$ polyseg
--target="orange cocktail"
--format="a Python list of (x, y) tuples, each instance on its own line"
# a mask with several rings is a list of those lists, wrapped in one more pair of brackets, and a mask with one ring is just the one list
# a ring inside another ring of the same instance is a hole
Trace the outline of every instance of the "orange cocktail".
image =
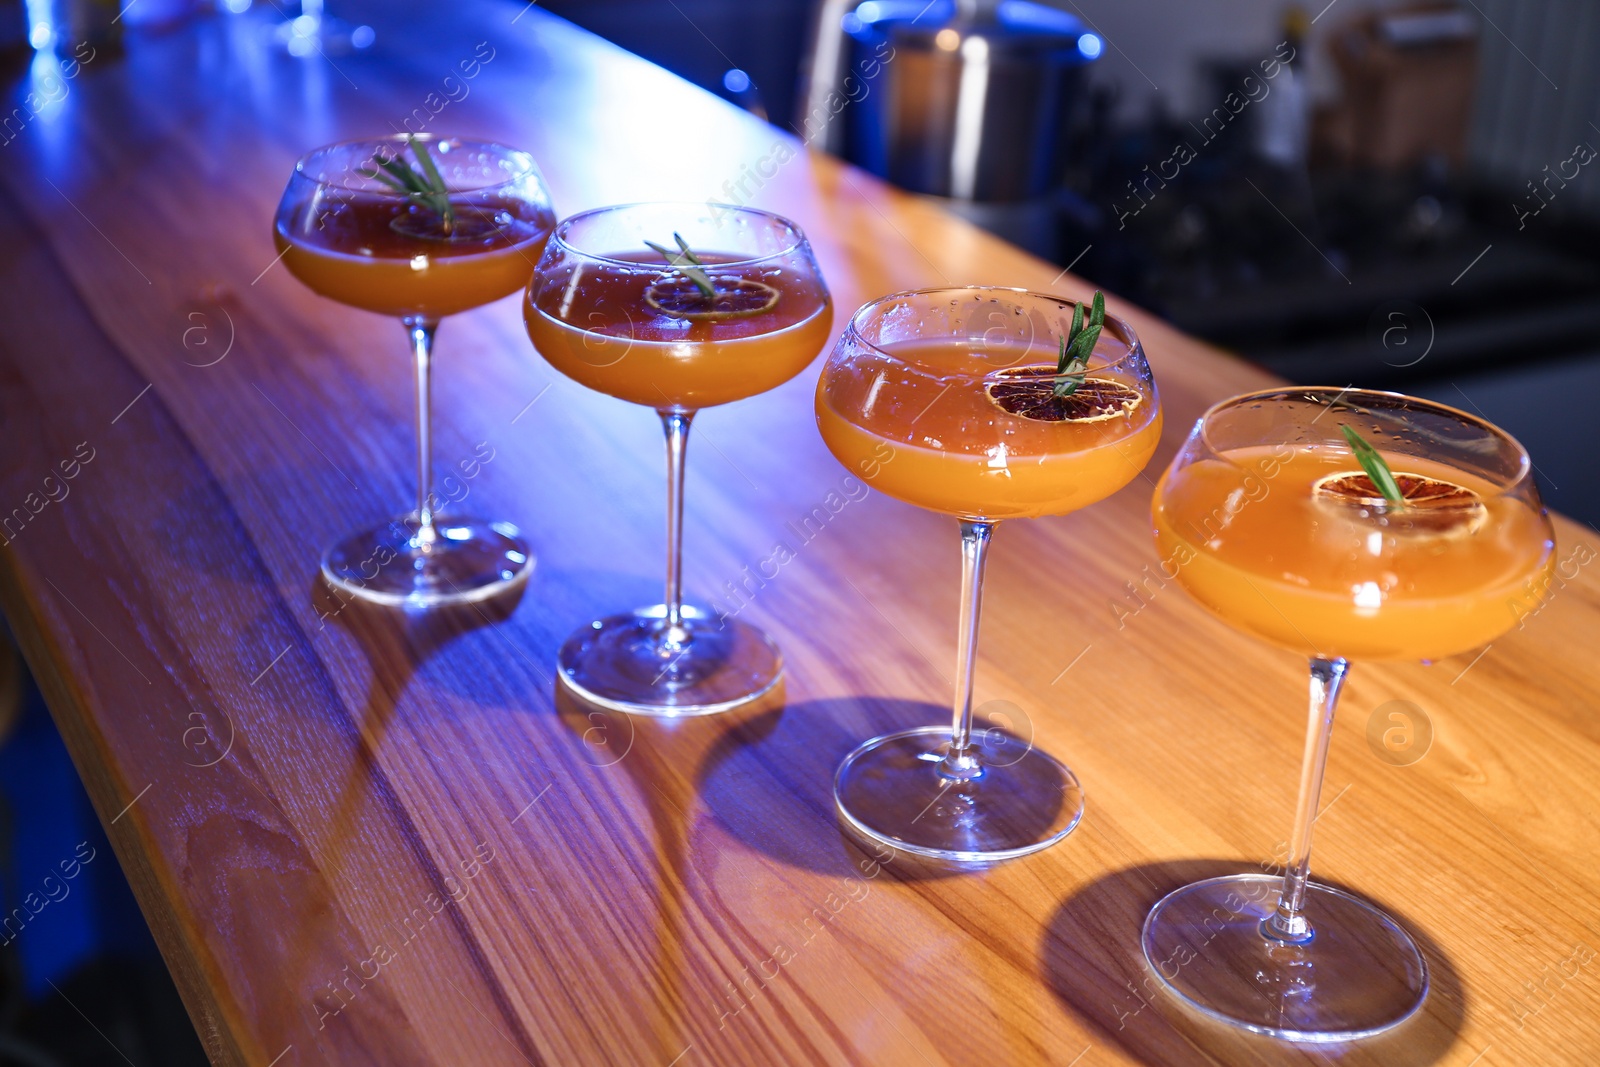
[[(1287, 450), (1281, 457), (1265, 444), (1233, 449), (1169, 475), (1157, 493), (1153, 516), (1159, 554), (1177, 568), (1178, 581), (1199, 601), (1234, 626), (1302, 654), (1368, 659), (1435, 659), (1480, 647), (1505, 631), (1552, 564), (1549, 523), (1535, 501), (1505, 496), (1480, 474), (1422, 456), (1395, 459), (1395, 475), (1402, 485), (1416, 484), (1414, 503), (1398, 512), (1388, 511), (1347, 448), (1331, 444)], [(1339, 491), (1346, 481), (1357, 486), (1351, 493)]]
[[(993, 520), (1067, 513), (1101, 500), (1127, 484), (1147, 464), (1158, 442), (1162, 421), (1159, 407), (1139, 393), (1137, 373), (1126, 368), (1105, 370), (1127, 356), (1127, 346), (1110, 336), (1102, 339), (1089, 373), (1111, 398), (1108, 403), (1086, 407), (1080, 415), (1055, 421), (1012, 416), (995, 404), (996, 389), (1003, 397), (1008, 384), (1053, 372), (1057, 352), (1043, 345), (1004, 344), (978, 348), (964, 341), (897, 342), (884, 345), (883, 352), (912, 372), (884, 397), (877, 367), (867, 360), (829, 375), (819, 390), (816, 407), (820, 432), (831, 451), (852, 472), (878, 468), (873, 487), (919, 507), (967, 518)], [(893, 463), (877, 463), (886, 453), (892, 449)]]
[(516, 292), (528, 278), (554, 225), (554, 213), (540, 173), (528, 153), (497, 144), (430, 135), (398, 136), (324, 146), (301, 158), (290, 177), (273, 221), (273, 239), (289, 272), (318, 294), (353, 307), (398, 318), (408, 337), (416, 389), (417, 486), (415, 511), (343, 538), (323, 553), (322, 575), (336, 589), (377, 603), (417, 607), (487, 598), (525, 579), (533, 563), (529, 549), (512, 524), (454, 515), (444, 519), (432, 487), (430, 387), (435, 333), (441, 317), (475, 308)]
[[(1552, 529), (1531, 478), (1531, 460), (1515, 440), (1482, 419), (1419, 398), (1350, 388), (1295, 387), (1239, 396), (1214, 406), (1199, 421), (1154, 492), (1153, 527), (1162, 567), (1204, 606), (1241, 630), (1305, 655), (1309, 661), (1309, 701), (1297, 807), (1282, 872), (1224, 875), (1174, 889), (1150, 911), (1142, 935), (1145, 960), (1178, 999), (1217, 1021), (1296, 1042), (1348, 1042), (1382, 1033), (1416, 1014), (1428, 993), (1429, 966), (1411, 936), (1381, 909), (1342, 889), (1310, 882), (1311, 828), (1325, 806), (1320, 799), (1338, 698), (1352, 658), (1429, 659), (1462, 653), (1495, 640), (1531, 610), (1552, 564)], [(1211, 720), (1228, 709), (1201, 703), (1195, 721)]]
[(782, 674), (782, 654), (764, 633), (742, 620), (684, 602), (680, 577), (685, 452), (690, 424), (699, 409), (736, 401), (776, 388), (800, 373), (824, 346), (831, 327), (831, 300), (806, 238), (793, 222), (760, 210), (703, 204), (642, 203), (605, 208), (572, 216), (557, 227), (529, 285), (524, 304), (525, 327), (538, 352), (562, 374), (600, 393), (657, 410), (665, 433), (668, 463), (667, 581), (664, 603), (593, 621), (574, 634), (557, 653), (560, 678), (569, 689), (591, 703), (625, 712), (671, 716), (719, 713), (752, 701), (774, 686)]
[(547, 205), (531, 205), (510, 192), (490, 191), (460, 209), (451, 232), (446, 234), (408, 198), (379, 192), (343, 191), (306, 202), (276, 222), (273, 237), (286, 267), (303, 283), (326, 298), (370, 311), (393, 316), (425, 315), (436, 318), (474, 308), (517, 292), (527, 283), (555, 220)]
[(1059, 841), (1074, 829), (1083, 811), (1082, 792), (1070, 768), (1028, 742), (991, 729), (975, 736), (972, 727), (975, 661), (984, 565), (992, 531), (999, 520), (1066, 514), (1104, 499), (1137, 477), (1157, 446), (1162, 420), (1156, 387), (1140, 343), (1126, 323), (1106, 317), (1101, 293), (1089, 304), (1022, 290), (970, 287), (892, 294), (859, 309), (830, 357), (817, 388), (815, 408), (821, 436), (839, 462), (869, 485), (903, 501), (961, 519), (963, 576), (951, 725), (904, 730), (868, 740), (845, 759), (835, 776), (834, 803), (847, 825), (876, 842), (941, 861), (986, 862), (1026, 855)]
[(719, 312), (714, 304), (702, 310), (694, 303), (695, 292), (680, 279), (662, 279), (663, 258), (647, 250), (618, 250), (574, 273), (570, 285), (543, 287), (536, 297), (530, 290), (524, 309), (528, 332), (541, 354), (558, 370), (589, 388), (637, 404), (693, 410), (741, 399), (772, 389), (798, 374), (822, 349), (831, 327), (831, 303), (819, 275), (785, 270), (778, 264), (741, 264), (738, 253), (694, 250), (712, 278), (727, 286), (727, 312)]

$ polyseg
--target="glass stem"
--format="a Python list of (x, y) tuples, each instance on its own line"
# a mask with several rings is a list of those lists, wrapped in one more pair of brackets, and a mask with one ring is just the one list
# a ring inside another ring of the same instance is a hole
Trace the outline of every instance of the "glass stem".
[(667, 650), (675, 650), (686, 644), (689, 636), (683, 625), (682, 602), (682, 551), (683, 499), (687, 439), (694, 413), (659, 409), (665, 437), (668, 471), (667, 492), (667, 568), (665, 606), (666, 610), (666, 627), (662, 637)]
[(1279, 901), (1275, 913), (1262, 922), (1262, 932), (1268, 937), (1292, 943), (1305, 943), (1313, 938), (1314, 930), (1303, 912), (1309, 870), (1313, 825), (1318, 813), (1319, 798), (1324, 778), (1337, 700), (1348, 669), (1347, 659), (1311, 658), (1310, 664), (1309, 704), (1306, 746), (1304, 750), (1295, 823), (1289, 845), (1289, 854)]
[(415, 359), (417, 468), (417, 502), (416, 515), (418, 527), (413, 539), (422, 550), (432, 547), (437, 538), (434, 522), (431, 485), (431, 351), (439, 319), (422, 316), (408, 316), (401, 319), (410, 339)]
[(953, 709), (952, 739), (947, 755), (940, 765), (940, 773), (949, 778), (962, 781), (976, 779), (984, 772), (971, 742), (972, 706), (976, 655), (981, 611), (983, 572), (994, 523), (962, 520), (961, 525), (963, 572)]

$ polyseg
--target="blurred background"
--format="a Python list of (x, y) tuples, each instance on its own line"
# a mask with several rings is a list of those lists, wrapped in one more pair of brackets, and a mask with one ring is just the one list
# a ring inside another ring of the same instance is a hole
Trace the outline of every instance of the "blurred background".
[(541, 5), (908, 189), (931, 196), (996, 233), (1296, 382), (1400, 389), (1482, 414), (1516, 434), (1536, 457), (1546, 502), (1591, 524), (1600, 524), (1600, 484), (1586, 455), (1598, 440), (1588, 402), (1600, 387), (1600, 178), (1600, 6), (1586, 0), (1472, 0), (1436, 2), (1233, 0), (970, 0), (762, 0), (547, 0)]
[[(1481, 414), (1509, 429), (1531, 449), (1547, 503), (1582, 521), (1600, 525), (1600, 481), (1586, 455), (1597, 444), (1592, 403), (1600, 383), (1600, 5), (1591, 0), (1465, 0), (1454, 2), (1219, 0), (543, 0), (541, 5), (797, 135), (943, 205), (1047, 259), (1295, 382), (1402, 389)], [(199, 1064), (206, 1061), (59, 738), (8, 641), (0, 640), (0, 1008), (0, 1065)], [(185, 19), (252, 19), (272, 46), (304, 58), (374, 48), (374, 31), (317, 0), (0, 0), (0, 72), (8, 79), (0, 146), (18, 133), (29, 66), (72, 79), (74, 56), (112, 54)], [(66, 879), (63, 858), (93, 854)], [(474, 0), (513, 9), (527, 0)]]

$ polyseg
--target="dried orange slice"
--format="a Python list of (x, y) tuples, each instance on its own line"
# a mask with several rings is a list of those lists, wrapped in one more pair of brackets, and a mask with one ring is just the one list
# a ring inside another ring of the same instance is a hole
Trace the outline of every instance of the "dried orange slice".
[(1339, 506), (1362, 509), (1385, 515), (1393, 528), (1431, 534), (1470, 534), (1481, 528), (1487, 517), (1487, 510), (1477, 493), (1462, 486), (1440, 479), (1397, 471), (1393, 475), (1404, 500), (1404, 507), (1394, 508), (1365, 472), (1355, 471), (1326, 475), (1312, 485), (1313, 499)]
[(429, 241), (446, 242), (478, 241), (493, 236), (503, 228), (496, 219), (487, 216), (456, 214), (449, 232), (445, 230), (442, 217), (433, 211), (417, 208), (396, 216), (389, 223), (390, 229), (405, 236)]
[(690, 278), (678, 276), (661, 279), (649, 286), (643, 294), (649, 306), (667, 316), (695, 321), (718, 321), (748, 317), (771, 310), (778, 302), (779, 292), (776, 288), (754, 280), (731, 277), (716, 277), (712, 279), (714, 294), (708, 298)]
[(1128, 415), (1142, 403), (1144, 397), (1131, 386), (1110, 378), (1087, 376), (1071, 395), (1061, 398), (1054, 394), (1055, 368), (1048, 366), (1030, 366), (1003, 370), (991, 375), (985, 390), (991, 401), (1008, 413), (1036, 421), (1053, 422), (1094, 423)]

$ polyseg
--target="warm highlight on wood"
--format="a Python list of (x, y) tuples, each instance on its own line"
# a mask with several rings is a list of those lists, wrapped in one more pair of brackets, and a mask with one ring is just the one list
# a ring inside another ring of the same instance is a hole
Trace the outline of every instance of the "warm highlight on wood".
[[(1161, 574), (1147, 519), (1152, 480), (1205, 405), (1270, 379), (1112, 299), (1143, 336), (1166, 404), (1166, 431), (1148, 477), (1081, 515), (1002, 525), (990, 564), (978, 691), (983, 710), (1069, 762), (1086, 785), (1086, 819), (1061, 846), (984, 873), (943, 873), (857, 847), (837, 829), (829, 786), (838, 759), (869, 735), (945, 718), (955, 652), (957, 524), (867, 491), (824, 451), (811, 412), (817, 365), (773, 393), (700, 415), (690, 449), (686, 587), (772, 632), (789, 660), (782, 694), (742, 714), (672, 724), (596, 714), (555, 693), (554, 650), (579, 622), (660, 599), (665, 474), (657, 418), (562, 379), (530, 349), (516, 298), (447, 320), (438, 336), (435, 408), (440, 495), (523, 526), (540, 560), (520, 602), (411, 617), (339, 603), (316, 580), (319, 551), (338, 536), (401, 508), (412, 493), (409, 356), (398, 324), (318, 298), (273, 263), (271, 215), (295, 158), (319, 143), (407, 128), (494, 138), (532, 151), (562, 213), (629, 200), (744, 197), (796, 219), (812, 239), (840, 314), (892, 289), (971, 281), (1086, 294), (1094, 287), (820, 155), (684, 83), (525, 4), (343, 3), (337, 13), (376, 26), (369, 54), (300, 60), (263, 52), (237, 18), (131, 35), (127, 57), (95, 56), (69, 82), (70, 94), (0, 147), (0, 308), (4, 308), (0, 581), (5, 606), (214, 1062), (255, 1066), (552, 1064), (1135, 1064), (1580, 1065), (1600, 1059), (1599, 722), (1596, 709), (1600, 600), (1592, 529), (1558, 522), (1560, 571), (1546, 606), (1474, 660), (1354, 668), (1336, 731), (1313, 870), (1401, 916), (1427, 951), (1435, 985), (1422, 1016), (1386, 1037), (1343, 1049), (1305, 1050), (1221, 1032), (1165, 1007), (1141, 972), (1138, 928), (1151, 903), (1181, 882), (1271, 864), (1290, 825), (1304, 718), (1304, 663), (1216, 623)], [(1391, 712), (1431, 724), (1431, 750), (1407, 767), (1379, 758)]]

